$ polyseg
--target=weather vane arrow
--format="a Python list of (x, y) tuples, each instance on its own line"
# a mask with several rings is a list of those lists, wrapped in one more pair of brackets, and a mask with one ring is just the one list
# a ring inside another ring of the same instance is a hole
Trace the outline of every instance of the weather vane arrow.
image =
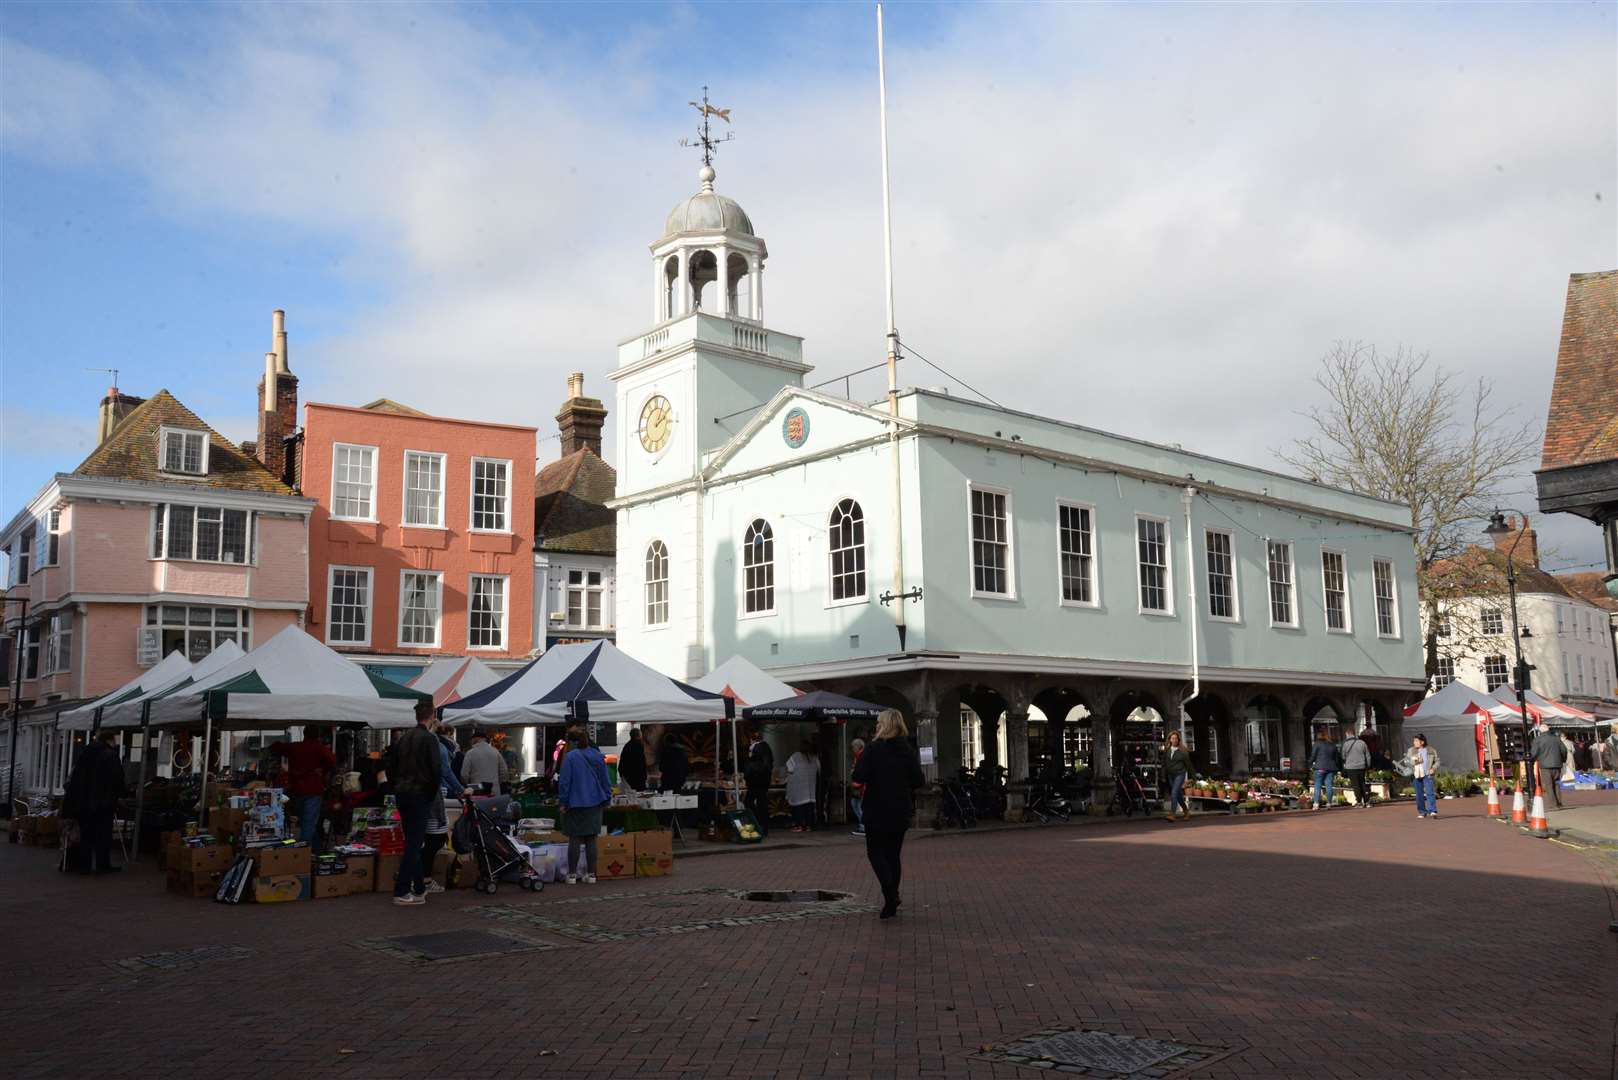
[(727, 132), (722, 136), (714, 136), (711, 127), (711, 118), (716, 117), (723, 121), (727, 126), (730, 122), (731, 108), (719, 108), (711, 103), (708, 96), (709, 88), (705, 85), (703, 89), (702, 100), (687, 102), (698, 111), (701, 121), (696, 140), (682, 139), (680, 145), (686, 147), (701, 147), (704, 165), (711, 167), (713, 158), (719, 144), (730, 141), (734, 138), (733, 132)]

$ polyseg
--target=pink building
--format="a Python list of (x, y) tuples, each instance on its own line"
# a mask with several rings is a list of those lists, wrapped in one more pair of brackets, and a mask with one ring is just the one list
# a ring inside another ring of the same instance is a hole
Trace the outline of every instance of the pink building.
[(470, 655), (494, 661), (527, 657), (532, 646), (535, 428), (432, 416), (383, 398), (362, 407), (309, 403), (304, 408), (304, 431), (287, 443), (286, 465), (299, 490), (316, 501), (310, 524), (308, 577), (310, 633), (383, 673), (406, 679), (437, 656)]
[[(144, 400), (114, 390), (101, 403), (98, 446), (74, 471), (55, 475), (0, 533), (8, 565), (5, 654), (7, 685), (19, 686), (19, 788), (58, 788), (67, 768), (70, 747), (52, 731), (56, 715), (72, 704), (112, 691), (177, 648), (197, 660), (225, 639), (249, 648), (302, 618), (308, 601), (308, 523), (313, 501), (298, 496), (249, 452), (230, 443), (166, 390)], [(10, 730), (0, 744), (0, 758), (10, 748)]]

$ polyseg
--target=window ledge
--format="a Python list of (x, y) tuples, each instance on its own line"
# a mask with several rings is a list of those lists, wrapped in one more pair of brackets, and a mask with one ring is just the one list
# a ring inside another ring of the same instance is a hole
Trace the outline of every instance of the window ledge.
[(869, 595), (862, 595), (858, 597), (845, 598), (838, 600), (828, 600), (823, 605), (824, 610), (867, 605), (870, 601)]
[(1164, 610), (1146, 609), (1137, 607), (1137, 613), (1138, 615), (1160, 618), (1173, 618), (1177, 617), (1175, 612), (1171, 610)]
[(751, 620), (775, 617), (778, 613), (776, 609), (769, 609), (760, 611), (740, 613), (736, 616), (738, 620)]
[(984, 592), (973, 589), (969, 591), (970, 598), (975, 599), (988, 600), (1006, 602), (1015, 602), (1018, 598), (1016, 594), (1012, 593), (1002, 593)]
[(1076, 601), (1061, 599), (1058, 605), (1063, 608), (1086, 610), (1102, 610), (1102, 606), (1099, 601)]

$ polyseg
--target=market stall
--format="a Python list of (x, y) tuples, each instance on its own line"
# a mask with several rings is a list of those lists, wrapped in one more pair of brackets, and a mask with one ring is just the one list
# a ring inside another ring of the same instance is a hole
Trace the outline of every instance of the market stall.
[[(1453, 682), (1404, 710), (1406, 737), (1424, 733), (1428, 743), (1438, 754), (1441, 770), (1469, 772), (1480, 767), (1480, 746), (1487, 746), (1487, 724), (1498, 722), (1519, 722), (1515, 712), (1515, 698), (1509, 703), (1478, 691), (1460, 682)], [(1388, 747), (1384, 750), (1396, 761), (1404, 750), (1399, 747)]]
[[(1548, 727), (1587, 734), (1593, 737), (1596, 730), (1596, 716), (1591, 713), (1528, 689), (1523, 692), (1523, 698), (1530, 711), (1530, 719), (1542, 720)], [(1503, 684), (1494, 691), (1493, 698), (1516, 709), (1517, 691), (1508, 684)]]
[(61, 714), (58, 720), (58, 729), (65, 731), (95, 731), (104, 718), (104, 710), (119, 703), (143, 697), (160, 688), (168, 686), (189, 674), (193, 665), (180, 650), (172, 651), (158, 663), (118, 688), (99, 698)]
[[(744, 708), (744, 719), (760, 724), (785, 723), (821, 725), (826, 724), (837, 725), (840, 731), (851, 721), (874, 722), (887, 707), (825, 691), (814, 691), (809, 693), (795, 692), (792, 696)], [(847, 820), (847, 779), (850, 768), (847, 739), (841, 735), (838, 739), (841, 770), (838, 783), (844, 799), (844, 820)]]
[(437, 659), (414, 678), (405, 683), (407, 687), (430, 694), (436, 706), (446, 705), (487, 688), (500, 680), (501, 676), (477, 657)]

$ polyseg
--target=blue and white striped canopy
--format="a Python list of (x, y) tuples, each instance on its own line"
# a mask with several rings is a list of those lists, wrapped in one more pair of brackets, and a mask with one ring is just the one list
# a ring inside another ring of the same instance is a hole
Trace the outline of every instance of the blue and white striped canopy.
[(608, 641), (556, 645), (523, 668), (487, 688), (443, 706), (439, 713), (449, 726), (506, 726), (572, 722), (621, 723), (703, 723), (732, 718), (735, 704), (719, 694), (701, 690), (664, 675), (628, 656)]

